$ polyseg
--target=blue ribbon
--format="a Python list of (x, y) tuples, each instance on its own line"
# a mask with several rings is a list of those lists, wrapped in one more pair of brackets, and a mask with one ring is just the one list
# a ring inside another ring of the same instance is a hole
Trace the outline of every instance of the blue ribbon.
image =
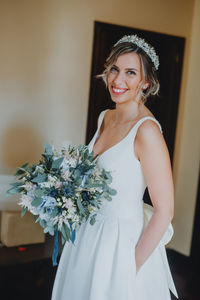
[(56, 229), (54, 239), (54, 247), (52, 257), (53, 266), (57, 266), (57, 262), (58, 250), (58, 229)]
[[(52, 257), (53, 266), (57, 266), (57, 262), (58, 250), (58, 229), (56, 229), (54, 239), (54, 247)], [(73, 230), (71, 221), (70, 224), (70, 228), (72, 233), (71, 238), (72, 243), (74, 243), (76, 236), (76, 230)]]

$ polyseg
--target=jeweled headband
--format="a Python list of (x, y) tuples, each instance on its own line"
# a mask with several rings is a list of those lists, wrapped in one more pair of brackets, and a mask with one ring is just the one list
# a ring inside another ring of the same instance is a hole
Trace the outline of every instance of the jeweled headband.
[(154, 48), (147, 43), (146, 43), (144, 39), (140, 38), (136, 35), (125, 35), (118, 41), (117, 42), (114, 46), (115, 46), (121, 43), (127, 42), (132, 43), (136, 45), (142, 49), (150, 58), (154, 65), (156, 70), (158, 70), (159, 64), (159, 60), (158, 56), (157, 56)]

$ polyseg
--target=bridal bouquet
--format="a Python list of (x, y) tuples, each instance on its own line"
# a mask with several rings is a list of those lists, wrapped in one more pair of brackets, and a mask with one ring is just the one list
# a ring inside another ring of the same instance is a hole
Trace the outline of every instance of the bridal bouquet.
[(36, 222), (40, 222), (40, 225), (44, 228), (44, 233), (48, 233), (55, 236), (54, 244), (53, 263), (55, 266), (58, 252), (58, 233), (60, 231), (63, 243), (66, 241), (74, 243), (77, 230), (83, 222), (89, 220), (92, 226), (95, 222), (96, 213), (101, 206), (102, 199), (112, 200), (112, 196), (117, 192), (108, 185), (112, 182), (112, 177), (110, 173), (104, 169), (99, 167), (97, 163), (97, 159), (93, 159), (93, 152), (89, 152), (88, 146), (82, 145), (76, 146), (69, 146), (58, 151), (48, 144), (45, 144), (45, 150), (41, 157), (38, 164), (29, 165), (28, 162), (19, 168), (15, 175), (19, 181), (10, 184), (12, 187), (7, 191), (7, 195), (20, 194), (20, 199), (19, 204), (22, 208), (21, 215), (23, 216), (28, 211), (32, 213)]

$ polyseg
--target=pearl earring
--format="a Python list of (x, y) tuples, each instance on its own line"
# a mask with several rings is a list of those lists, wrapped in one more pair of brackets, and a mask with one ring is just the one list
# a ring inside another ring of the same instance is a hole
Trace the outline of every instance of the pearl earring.
[(149, 86), (147, 84), (143, 86), (143, 90), (144, 90)]

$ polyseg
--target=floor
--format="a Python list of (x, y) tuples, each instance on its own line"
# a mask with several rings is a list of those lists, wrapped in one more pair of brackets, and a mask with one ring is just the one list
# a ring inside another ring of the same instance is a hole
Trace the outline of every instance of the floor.
[[(199, 262), (192, 263), (190, 258), (168, 249), (167, 252), (168, 259), (173, 277), (174, 279), (179, 297), (179, 300), (200, 300), (200, 294), (199, 289), (200, 283)], [(177, 298), (172, 295), (172, 300), (177, 300), (175, 299)]]

